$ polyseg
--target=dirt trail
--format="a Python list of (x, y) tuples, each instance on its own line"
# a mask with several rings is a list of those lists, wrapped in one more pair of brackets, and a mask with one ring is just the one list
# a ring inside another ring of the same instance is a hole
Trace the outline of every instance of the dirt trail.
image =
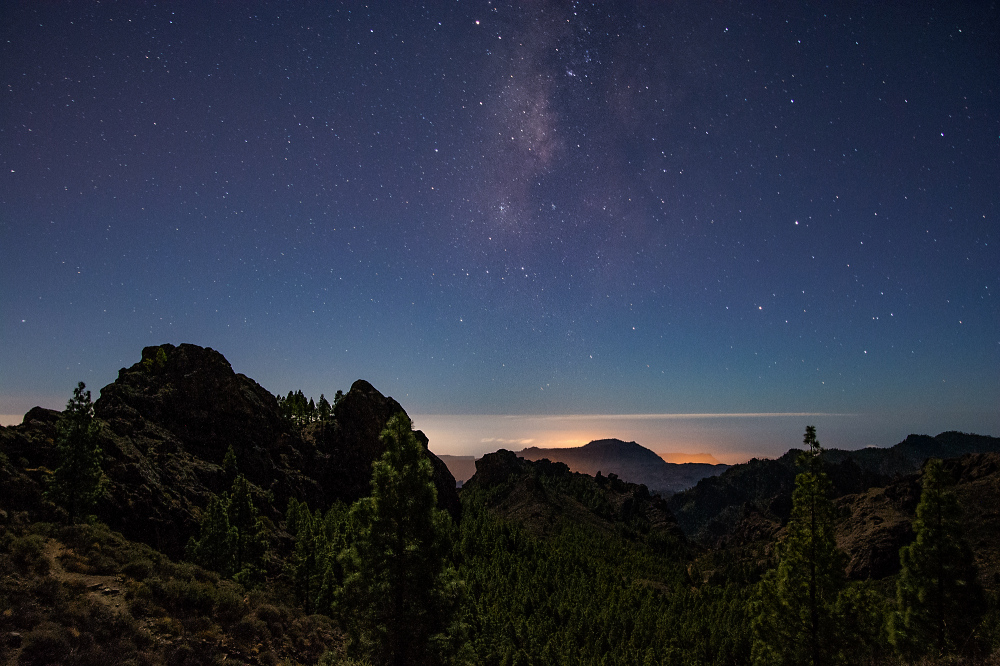
[(63, 584), (80, 586), (86, 589), (87, 596), (92, 600), (119, 614), (126, 612), (123, 596), (124, 585), (122, 577), (118, 575), (94, 575), (68, 571), (64, 566), (61, 558), (68, 555), (72, 556), (73, 552), (60, 542), (49, 538), (46, 544), (44, 553), (50, 562), (50, 575)]

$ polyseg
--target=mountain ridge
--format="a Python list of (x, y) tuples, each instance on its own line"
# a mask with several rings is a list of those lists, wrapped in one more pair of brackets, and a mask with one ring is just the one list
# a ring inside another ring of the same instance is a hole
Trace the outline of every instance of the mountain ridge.
[[(685, 534), (705, 544), (718, 544), (726, 541), (743, 529), (745, 520), (756, 520), (755, 515), (783, 525), (791, 511), (791, 495), (798, 469), (796, 463), (801, 449), (791, 449), (777, 459), (754, 459), (730, 467), (718, 476), (704, 478), (693, 487), (668, 498), (668, 502)], [(912, 434), (891, 448), (870, 447), (853, 451), (826, 448), (822, 453), (822, 465), (832, 484), (834, 498), (863, 493), (872, 488), (888, 486), (896, 479), (918, 472), (925, 461), (932, 457), (947, 459), (975, 453), (1000, 453), (1000, 438), (952, 431), (947, 431), (934, 437)]]
[(527, 447), (516, 454), (528, 460), (549, 459), (567, 464), (572, 471), (595, 476), (599, 473), (616, 475), (624, 481), (646, 485), (650, 491), (666, 495), (672, 494), (693, 486), (701, 479), (724, 471), (729, 466), (703, 463), (668, 463), (655, 452), (632, 441), (628, 442), (614, 438), (594, 440), (582, 447), (560, 448)]

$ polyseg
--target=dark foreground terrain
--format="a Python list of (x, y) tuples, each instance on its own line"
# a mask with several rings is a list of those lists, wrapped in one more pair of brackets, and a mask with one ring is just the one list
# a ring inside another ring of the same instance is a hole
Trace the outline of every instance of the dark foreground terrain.
[[(363, 381), (319, 405), (298, 394), (277, 398), (232, 368), (221, 354), (192, 344), (145, 348), (140, 360), (99, 392), (86, 433), (100, 454), (100, 481), (95, 501), (78, 513), (56, 489), (74, 414), (36, 408), (20, 424), (0, 431), (0, 662), (21, 664), (380, 663), (586, 664), (797, 663), (840, 663), (987, 663), (1000, 653), (1000, 439), (959, 433), (912, 437), (890, 448), (821, 452), (804, 468), (797, 452), (734, 466), (666, 499), (613, 473), (581, 474), (564, 464), (503, 451), (483, 457), (459, 494), (448, 468), (428, 450), (426, 436), (410, 430), (402, 406)], [(905, 591), (921, 584), (919, 564), (901, 565), (900, 549), (934, 540), (967, 545), (971, 566), (940, 578), (976, 591), (962, 610), (968, 624), (961, 637), (923, 632), (921, 608)], [(803, 501), (810, 482), (831, 509), (810, 514), (830, 522), (829, 534), (811, 531), (810, 542), (830, 545), (815, 616), (826, 618), (822, 634), (773, 623), (809, 595), (809, 587), (796, 588)], [(927, 458), (940, 458), (947, 532), (929, 532)]]

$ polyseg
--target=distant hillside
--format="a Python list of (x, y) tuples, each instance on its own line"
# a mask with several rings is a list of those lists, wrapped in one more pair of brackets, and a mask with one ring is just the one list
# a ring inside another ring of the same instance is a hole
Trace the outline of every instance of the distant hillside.
[(532, 461), (509, 451), (501, 449), (476, 461), (476, 473), (463, 487), (463, 500), (472, 497), (484, 498), (490, 510), (503, 518), (517, 521), (536, 534), (546, 534), (566, 523), (593, 528), (606, 533), (631, 533), (634, 537), (663, 542), (668, 541), (677, 546), (685, 544), (686, 540), (664, 500), (650, 493), (643, 485), (626, 482), (614, 475), (593, 477), (571, 471), (565, 463), (545, 460)]
[[(787, 521), (791, 508), (791, 496), (797, 471), (796, 460), (800, 450), (792, 449), (778, 459), (756, 459), (730, 467), (722, 474), (699, 481), (696, 486), (669, 498), (668, 502), (680, 525), (687, 535), (707, 544), (723, 544), (740, 535), (759, 532), (758, 528), (750, 529), (749, 525), (762, 523), (782, 525)], [(936, 436), (911, 435), (891, 448), (867, 448), (855, 451), (830, 449), (823, 452), (824, 468), (832, 483), (834, 497), (863, 493), (870, 489), (889, 485), (898, 478), (918, 472), (926, 458), (933, 457), (948, 459), (972, 453), (1000, 453), (1000, 438), (946, 431)]]
[(615, 474), (624, 481), (646, 485), (649, 490), (666, 496), (692, 487), (701, 479), (719, 474), (727, 469), (728, 465), (697, 463), (668, 463), (654, 452), (634, 442), (626, 442), (616, 439), (594, 440), (583, 447), (565, 448), (546, 448), (530, 447), (516, 453), (527, 460), (546, 459), (565, 463), (572, 471), (596, 476), (599, 471), (604, 475)]

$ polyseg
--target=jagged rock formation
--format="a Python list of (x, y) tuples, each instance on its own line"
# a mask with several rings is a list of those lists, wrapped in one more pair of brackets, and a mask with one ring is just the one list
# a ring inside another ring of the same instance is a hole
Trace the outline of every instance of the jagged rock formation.
[[(233, 448), (239, 469), (257, 488), (265, 514), (277, 522), (290, 496), (308, 502), (313, 508), (324, 507), (337, 500), (349, 502), (367, 494), (372, 462), (385, 451), (378, 437), (388, 419), (403, 408), (362, 380), (355, 383), (334, 410), (334, 421), (324, 427), (314, 424), (302, 431), (281, 418), (276, 398), (251, 379), (236, 372), (218, 351), (189, 344), (167, 345), (144, 348), (141, 361), (120, 371), (117, 381), (103, 388), (95, 406), (109, 487), (97, 508), (99, 518), (131, 539), (144, 542), (174, 557), (180, 554), (212, 492), (226, 491), (232, 479), (221, 466), (229, 446)], [(5, 506), (17, 510), (44, 507), (40, 497), (46, 470), (56, 466), (54, 441), (60, 413), (38, 408), (29, 411), (21, 425), (0, 429), (0, 448), (9, 462), (0, 468), (0, 481), (8, 480), (0, 494)], [(442, 461), (427, 451), (434, 468), (440, 506), (457, 517), (460, 506), (453, 478)], [(426, 449), (427, 437), (417, 432)]]
[(502, 449), (476, 460), (476, 473), (463, 487), (463, 492), (488, 497), (489, 507), (503, 517), (520, 522), (537, 534), (545, 534), (567, 521), (577, 525), (584, 524), (609, 532), (624, 529), (677, 543), (687, 542), (665, 501), (660, 497), (650, 494), (645, 486), (622, 481), (615, 474), (593, 477), (571, 471), (565, 463), (546, 460), (532, 461)]
[(625, 481), (646, 485), (651, 492), (669, 495), (692, 487), (701, 479), (722, 473), (729, 466), (700, 463), (668, 463), (654, 452), (634, 442), (626, 442), (616, 439), (594, 440), (583, 447), (561, 448), (544, 448), (532, 447), (524, 449), (516, 454), (528, 460), (546, 459), (566, 463), (572, 471), (592, 475), (613, 473)]

